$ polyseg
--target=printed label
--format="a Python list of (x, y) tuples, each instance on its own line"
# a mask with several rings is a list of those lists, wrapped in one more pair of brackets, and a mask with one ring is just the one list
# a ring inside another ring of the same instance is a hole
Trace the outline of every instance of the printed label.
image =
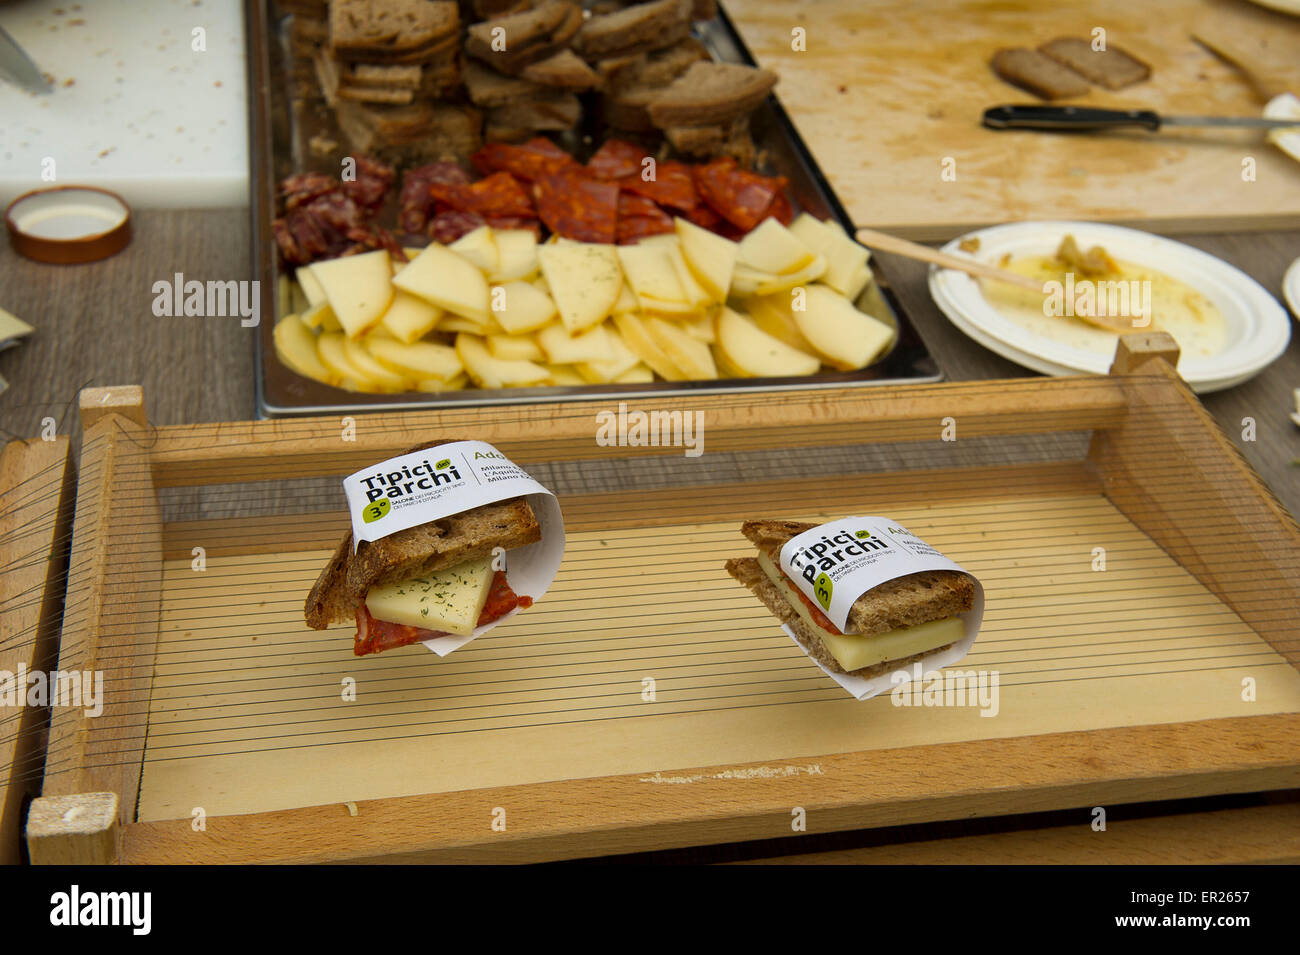
[(818, 606), (841, 632), (848, 633), (847, 621), (851, 607), (864, 593), (889, 580), (927, 570), (966, 571), (897, 523), (882, 517), (849, 517), (827, 523), (795, 536), (782, 547), (779, 557), (780, 567), (803, 593)]
[(374, 541), (402, 530), (486, 504), (522, 495), (551, 493), (491, 445), (480, 441), (465, 441), (436, 446), (389, 459), (348, 476), (343, 481), (352, 521), (355, 551), (361, 541)]

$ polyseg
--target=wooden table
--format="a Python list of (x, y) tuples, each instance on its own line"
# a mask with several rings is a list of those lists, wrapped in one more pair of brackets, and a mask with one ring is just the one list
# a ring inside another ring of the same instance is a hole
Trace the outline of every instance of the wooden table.
[[(135, 241), (123, 253), (102, 263), (65, 267), (43, 265), (20, 258), (6, 247), (0, 252), (0, 304), (37, 327), (37, 333), (16, 348), (0, 353), (0, 373), (11, 385), (0, 398), (0, 429), (6, 438), (35, 436), (48, 415), (75, 441), (75, 395), (86, 385), (142, 384), (150, 420), (159, 424), (247, 419), (254, 416), (254, 329), (242, 329), (237, 318), (160, 318), (152, 315), (152, 283), (178, 273), (200, 280), (252, 278), (247, 217), (244, 211), (144, 212), (138, 215)], [(1300, 468), (1290, 462), (1300, 458), (1300, 430), (1289, 420), (1293, 389), (1300, 386), (1300, 341), (1293, 341), (1285, 355), (1249, 383), (1205, 397), (1205, 403), (1227, 433), (1293, 514), (1300, 514)], [(929, 299), (923, 265), (892, 256), (881, 256), (878, 265), (948, 377), (955, 380), (1019, 377), (1033, 374), (976, 344), (950, 325)], [(1300, 231), (1179, 236), (1183, 240), (1237, 265), (1277, 295), (1286, 266), (1300, 256)], [(1242, 440), (1243, 418), (1255, 419), (1255, 441)]]

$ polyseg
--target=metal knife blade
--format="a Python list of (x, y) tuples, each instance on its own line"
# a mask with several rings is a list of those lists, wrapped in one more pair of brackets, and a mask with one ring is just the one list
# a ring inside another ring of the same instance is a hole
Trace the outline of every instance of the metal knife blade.
[(51, 85), (28, 55), (4, 29), (0, 26), (0, 75), (20, 86), (37, 93), (47, 93), (52, 91)]
[(1090, 107), (1036, 105), (1007, 105), (990, 108), (983, 114), (983, 125), (995, 129), (1023, 129), (1065, 132), (1076, 131), (1092, 131), (1130, 127), (1139, 127), (1154, 132), (1165, 126), (1198, 126), (1270, 129), (1300, 127), (1300, 120), (1256, 117), (1188, 116), (1164, 116), (1150, 110), (1113, 110)]

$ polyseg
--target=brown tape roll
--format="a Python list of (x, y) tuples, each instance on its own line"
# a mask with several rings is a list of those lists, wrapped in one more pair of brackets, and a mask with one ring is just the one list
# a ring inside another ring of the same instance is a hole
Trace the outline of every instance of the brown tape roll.
[(31, 191), (16, 198), (5, 210), (5, 223), (13, 249), (21, 255), (37, 261), (54, 264), (79, 264), (107, 258), (124, 249), (131, 239), (131, 211), (126, 202), (114, 192), (94, 187), (69, 185)]

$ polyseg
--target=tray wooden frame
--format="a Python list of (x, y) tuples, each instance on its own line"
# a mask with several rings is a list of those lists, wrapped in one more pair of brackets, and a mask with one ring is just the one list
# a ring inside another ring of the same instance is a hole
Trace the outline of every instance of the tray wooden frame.
[[(661, 794), (650, 804), (633, 774), (373, 800), (348, 808), (338, 804), (206, 819), (206, 838), (194, 838), (190, 820), (134, 821), (145, 741), (123, 731), (122, 763), (109, 767), (76, 762), (89, 729), (80, 711), (70, 711), (52, 725), (50, 751), (75, 754), (47, 777), (43, 798), (81, 799), (102, 816), (107, 793), (118, 796), (118, 815), (95, 832), (51, 831), (31, 815), (27, 838), (33, 861), (104, 861), (146, 863), (541, 861), (789, 836), (791, 807), (802, 806), (828, 831), (1300, 786), (1300, 712), (821, 755), (822, 774), (755, 779), (742, 790), (711, 778)], [(655, 408), (708, 411), (710, 449), (715, 452), (934, 439), (945, 416), (960, 420), (963, 436), (1092, 431), (1088, 460), (1111, 501), (1295, 666), (1300, 666), (1295, 624), (1287, 622), (1300, 604), (1300, 529), (1173, 371), (1178, 351), (1170, 338), (1157, 334), (1124, 336), (1110, 377), (919, 385), (882, 390), (847, 389), (799, 394), (755, 409), (724, 395), (663, 399)], [(157, 427), (148, 425), (138, 387), (83, 391), (81, 405), (85, 436), (68, 593), (80, 595), (64, 622), (60, 667), (110, 669), (114, 680), (147, 692), (150, 674), (113, 646), (157, 638), (158, 606), (134, 601), (130, 620), (105, 614), (117, 595), (157, 593), (164, 546), (158, 488), (262, 480), (283, 474), (338, 475), (402, 450), (430, 433), (480, 436), (521, 462), (581, 460), (611, 453), (595, 445), (590, 414), (556, 415), (556, 408), (519, 408), (510, 416), (474, 409), (448, 409), (381, 416), (382, 427), (359, 427), (355, 442), (340, 442), (338, 417)], [(442, 831), (432, 820), (452, 814), (485, 819), (502, 804), (512, 806), (508, 833)], [(116, 570), (95, 558), (122, 547), (142, 558)], [(1231, 536), (1237, 547), (1229, 567), (1206, 542)], [(112, 704), (96, 722), (98, 738), (114, 731)], [(1150, 481), (1155, 460), (1162, 462), (1160, 482)]]

